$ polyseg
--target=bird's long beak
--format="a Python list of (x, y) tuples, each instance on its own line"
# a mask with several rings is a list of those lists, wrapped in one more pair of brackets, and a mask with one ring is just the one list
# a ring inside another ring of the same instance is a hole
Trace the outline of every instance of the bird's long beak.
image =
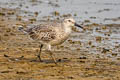
[(76, 23), (75, 22), (75, 26), (79, 27), (83, 29), (85, 29), (83, 27)]

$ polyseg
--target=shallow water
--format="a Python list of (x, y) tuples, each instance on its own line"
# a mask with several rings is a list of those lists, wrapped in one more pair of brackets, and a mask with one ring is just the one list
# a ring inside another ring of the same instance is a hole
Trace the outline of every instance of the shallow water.
[[(0, 0), (0, 7), (5, 8), (12, 8), (16, 9), (17, 8), (24, 11), (30, 12), (30, 14), (26, 14), (22, 13), (21, 15), (23, 15), (27, 16), (31, 15), (31, 12), (38, 12), (39, 14), (37, 18), (39, 20), (44, 16), (52, 16), (52, 14), (51, 13), (55, 11), (59, 12), (61, 16), (62, 15), (65, 14), (69, 14), (73, 15), (76, 20), (79, 21), (83, 22), (85, 20), (90, 20), (92, 24), (93, 23), (97, 23), (110, 24), (116, 24), (114, 23), (119, 24), (120, 22), (119, 16), (120, 12), (120, 1), (118, 0), (99, 0), (101, 1), (97, 0), (73, 0), (75, 1), (71, 0)], [(74, 16), (75, 15), (77, 16)]]

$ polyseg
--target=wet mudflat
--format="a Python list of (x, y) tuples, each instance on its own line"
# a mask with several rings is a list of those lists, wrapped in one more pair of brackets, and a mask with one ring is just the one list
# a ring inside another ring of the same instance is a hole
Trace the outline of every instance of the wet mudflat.
[[(120, 20), (119, 16), (110, 14), (113, 15), (109, 17), (105, 15), (101, 17), (101, 15), (110, 11), (114, 13), (115, 10), (120, 8), (115, 8), (120, 6), (119, 5), (119, 1), (118, 3), (114, 2), (100, 2), (92, 1), (88, 0), (88, 2), (79, 2), (82, 4), (86, 4), (90, 3), (89, 7), (91, 8), (91, 5), (97, 5), (101, 6), (104, 5), (102, 8), (98, 7), (98, 13), (94, 10), (87, 8), (84, 9), (87, 11), (81, 10), (83, 11), (78, 10), (78, 12), (74, 13), (71, 12), (70, 13), (71, 9), (66, 11), (63, 10), (62, 3), (70, 4), (68, 6), (72, 3), (66, 0), (62, 2), (58, 0), (53, 2), (51, 1), (46, 2), (37, 0), (26, 1), (22, 0), (19, 2), (20, 1), (16, 1), (12, 0), (15, 1), (8, 4), (6, 1), (0, 1), (2, 6), (1, 5), (0, 12), (0, 80), (73, 80), (120, 80), (120, 34), (120, 26), (119, 22)], [(49, 54), (46, 54), (45, 50), (43, 50), (42, 55), (43, 62), (39, 62), (39, 61), (36, 56), (38, 52), (38, 47), (39, 45), (28, 38), (29, 37), (16, 29), (20, 25), (27, 27), (25, 26), (31, 24), (33, 25), (40, 24), (40, 22), (44, 22), (55, 19), (59, 20), (69, 16), (73, 16), (78, 22), (84, 26), (86, 30), (78, 29), (73, 28), (73, 34), (71, 34), (70, 38), (63, 44), (52, 48), (58, 63), (58, 65), (55, 65)], [(46, 15), (43, 9), (40, 9), (40, 11), (38, 11), (34, 8), (43, 7), (47, 5), (53, 10), (50, 12), (46, 12)], [(73, 5), (78, 5), (75, 0), (75, 2), (73, 2), (72, 1)], [(94, 12), (96, 12), (94, 16), (90, 15)], [(87, 18), (83, 15), (88, 15), (89, 18)], [(32, 10), (31, 5), (34, 6), (33, 8), (33, 13)], [(74, 6), (76, 7), (72, 7), (72, 9), (73, 9), (79, 6)], [(84, 17), (80, 17), (80, 12), (81, 14)], [(3, 3), (7, 5), (5, 7)], [(115, 7), (111, 7), (109, 6), (115, 6)], [(37, 5), (42, 4), (39, 6)], [(23, 7), (20, 9), (18, 8)], [(27, 5), (22, 5), (25, 4)], [(60, 10), (62, 9), (63, 11)], [(101, 23), (98, 22), (100, 21)], [(104, 24), (107, 23), (109, 24)]]

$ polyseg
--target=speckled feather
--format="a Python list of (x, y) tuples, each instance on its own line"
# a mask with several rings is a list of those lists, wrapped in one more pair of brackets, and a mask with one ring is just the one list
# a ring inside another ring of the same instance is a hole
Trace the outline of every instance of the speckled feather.
[[(61, 43), (64, 42), (60, 39), (63, 37), (64, 31), (65, 30), (61, 29), (63, 27), (60, 27), (64, 24), (58, 23), (48, 23), (50, 24), (46, 23), (48, 24), (42, 24), (35, 26), (34, 26), (30, 28), (26, 29), (26, 31), (29, 35), (31, 39), (32, 37), (32, 39), (43, 43), (44, 41), (44, 43), (48, 43), (52, 45), (53, 44), (59, 44), (57, 42)], [(59, 38), (61, 41), (61, 42), (58, 40)], [(56, 26), (57, 24), (57, 28)]]

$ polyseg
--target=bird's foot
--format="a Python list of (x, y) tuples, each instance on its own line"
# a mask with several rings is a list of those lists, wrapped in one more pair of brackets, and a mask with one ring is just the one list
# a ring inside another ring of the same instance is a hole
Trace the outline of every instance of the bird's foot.
[(43, 62), (41, 59), (40, 55), (37, 55), (37, 59), (38, 58), (40, 62)]

